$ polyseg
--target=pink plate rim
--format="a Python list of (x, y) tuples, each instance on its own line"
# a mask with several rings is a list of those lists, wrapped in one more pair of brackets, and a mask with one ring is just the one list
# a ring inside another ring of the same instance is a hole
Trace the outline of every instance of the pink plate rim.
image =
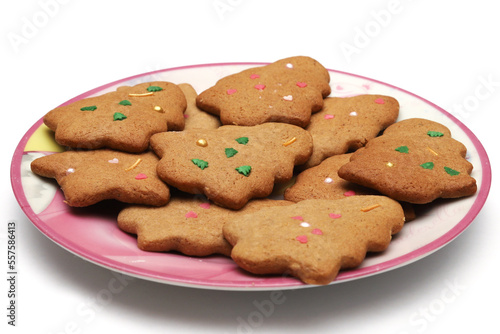
[[(11, 182), (14, 194), (21, 208), (33, 224), (48, 238), (65, 249), (93, 263), (112, 270), (140, 278), (175, 285), (199, 288), (227, 290), (248, 290), (252, 291), (267, 290), (280, 290), (315, 286), (306, 285), (294, 279), (285, 278), (281, 280), (266, 282), (266, 280), (256, 281), (255, 285), (249, 286), (248, 282), (212, 281), (190, 279), (170, 273), (161, 275), (110, 259), (98, 256), (89, 252), (84, 245), (80, 245), (66, 239), (48, 226), (32, 210), (25, 196), (21, 182), (21, 161), (27, 141), (43, 123), (43, 118), (35, 123), (25, 134), (21, 139), (14, 152), (11, 165)], [(491, 184), (491, 168), (488, 156), (483, 146), (477, 137), (459, 120), (447, 111), (419, 96), (398, 87), (376, 80), (362, 76), (336, 70), (328, 69), (329, 73), (337, 73), (364, 79), (381, 84), (417, 98), (436, 109), (447, 117), (459, 127), (472, 142), (479, 156), (482, 169), (482, 180), (475, 200), (468, 212), (457, 224), (443, 235), (422, 247), (398, 257), (379, 264), (341, 272), (332, 284), (344, 282), (373, 275), (400, 267), (409, 264), (435, 252), (453, 240), (465, 230), (474, 220), (481, 210), (488, 196)], [(115, 85), (138, 78), (159, 73), (204, 67), (243, 66), (256, 66), (269, 64), (260, 62), (224, 62), (183, 66), (143, 73), (118, 80), (90, 90), (65, 102), (60, 105), (65, 105), (92, 95)]]

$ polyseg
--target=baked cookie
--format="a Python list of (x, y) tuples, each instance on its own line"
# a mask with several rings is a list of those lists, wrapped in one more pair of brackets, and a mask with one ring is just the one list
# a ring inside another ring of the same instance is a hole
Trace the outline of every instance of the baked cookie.
[(374, 189), (396, 200), (419, 204), (428, 203), (438, 198), (457, 198), (474, 194), (477, 189), (476, 180), (470, 176), (473, 168), (472, 164), (465, 159), (466, 153), (466, 146), (451, 137), (450, 130), (442, 124), (425, 119), (413, 118), (396, 123), (388, 127), (382, 136), (370, 140), (366, 146), (361, 148), (352, 155), (350, 162), (340, 168), (338, 173), (341, 178)]
[(173, 83), (156, 81), (136, 85), (132, 87), (128, 86), (119, 87), (116, 91), (107, 93), (99, 96), (87, 98), (53, 109), (44, 116), (44, 124), (55, 132), (55, 139), (58, 144), (74, 148), (92, 149), (109, 148), (128, 152), (137, 153), (145, 151), (149, 145), (149, 140), (152, 134), (169, 130), (182, 130), (184, 126), (184, 118), (183, 113), (186, 108), (186, 100), (180, 88)]
[(187, 103), (187, 107), (184, 113), (185, 123), (184, 130), (195, 128), (216, 129), (222, 125), (218, 116), (208, 113), (200, 109), (196, 105), (196, 99), (198, 95), (194, 88), (189, 84), (183, 83), (178, 85), (183, 92), (186, 98)]
[[(309, 199), (328, 199), (332, 200), (359, 195), (381, 195), (378, 191), (344, 180), (338, 176), (338, 169), (350, 161), (351, 153), (332, 156), (326, 159), (317, 166), (309, 168), (297, 175), (295, 183), (284, 191), (284, 199), (290, 201), (297, 202)], [(416, 219), (416, 214), (413, 205), (405, 202), (401, 202), (405, 217), (405, 223)]]
[(346, 197), (357, 195), (380, 195), (377, 191), (345, 180), (339, 177), (337, 173), (340, 167), (349, 162), (352, 153), (336, 155), (326, 159), (317, 166), (305, 170), (298, 174), (294, 184), (286, 189), (284, 193), (284, 198), (290, 201), (297, 202), (309, 199), (340, 199)]
[(397, 120), (399, 112), (399, 104), (397, 100), (389, 96), (379, 95), (359, 95), (352, 97), (329, 97), (324, 100), (324, 106), (322, 110), (316, 114), (312, 115), (310, 124), (306, 128), (311, 134), (313, 138), (313, 152), (310, 159), (305, 163), (304, 168), (312, 167), (317, 165), (326, 158), (336, 155), (343, 154), (350, 151), (354, 151), (365, 145), (367, 141), (377, 136), (383, 129), (392, 124)]
[(170, 197), (169, 187), (157, 177), (156, 168), (159, 158), (152, 152), (137, 154), (128, 153), (106, 149), (92, 151), (69, 151), (53, 154), (36, 159), (31, 164), (31, 169), (35, 174), (45, 177), (56, 179), (64, 194), (66, 203), (70, 206), (77, 207), (88, 206), (107, 199), (113, 199), (127, 203), (144, 204), (157, 206), (166, 204)]
[(169, 184), (183, 191), (194, 194), (202, 193), (219, 205), (234, 209), (240, 209), (252, 198), (267, 197), (272, 191), (275, 183), (286, 182), (292, 178), (294, 166), (305, 162), (311, 154), (312, 144), (311, 136), (306, 130), (293, 125), (281, 123), (267, 123), (249, 127), (239, 126), (222, 126), (215, 130), (205, 129), (194, 129), (177, 132), (167, 132), (156, 134), (151, 137), (151, 147), (161, 159), (157, 169), (159, 177)]
[(340, 269), (352, 268), (361, 264), (368, 252), (380, 252), (387, 248), (393, 235), (401, 229), (404, 223), (403, 211), (399, 203), (385, 196), (354, 196), (336, 200), (307, 200), (284, 207), (263, 208), (257, 212), (240, 216), (225, 224), (223, 228), (224, 237), (233, 246), (231, 257), (240, 267), (254, 274), (278, 274), (294, 276), (309, 284), (328, 284), (334, 280)]
[(270, 122), (280, 122), (292, 124), (304, 127), (309, 124), (311, 114), (320, 110), (323, 106), (323, 99), (331, 93), (329, 72), (318, 62), (310, 57), (298, 56), (283, 59), (268, 65), (248, 69), (222, 78), (212, 87), (200, 93), (196, 101), (199, 108), (219, 116), (223, 125), (233, 125), (250, 126)]
[(126, 208), (119, 213), (117, 220), (119, 228), (125, 232), (137, 235), (138, 246), (141, 250), (158, 252), (165, 251), (177, 251), (190, 256), (205, 256), (213, 254), (221, 254), (229, 256), (232, 246), (223, 238), (222, 228), (226, 222), (231, 220), (238, 216), (257, 211), (263, 207), (289, 205), (293, 203), (288, 201), (264, 199), (251, 201), (241, 209), (237, 211), (223, 208), (215, 205), (202, 196), (194, 196), (190, 195), (184, 196), (176, 194), (171, 199), (167, 205), (160, 207), (134, 206)]

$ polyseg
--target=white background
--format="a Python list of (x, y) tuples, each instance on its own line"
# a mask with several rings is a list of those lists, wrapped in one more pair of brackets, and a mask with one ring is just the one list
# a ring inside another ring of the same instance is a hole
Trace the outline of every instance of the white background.
[[(498, 148), (495, 143), (499, 130), (494, 115), (500, 111), (500, 59), (498, 10), (493, 1), (378, 0), (374, 1), (268, 1), (261, 0), (129, 1), (25, 0), (4, 2), (0, 11), (0, 47), (1, 111), (4, 118), (2, 135), (1, 194), (0, 307), (0, 329), (9, 333), (271, 333), (275, 332), (396, 333), (490, 332), (498, 327), (500, 227), (494, 205), (499, 200), (495, 177), (487, 203), (472, 225), (451, 244), (422, 260), (397, 270), (356, 281), (325, 287), (285, 291), (273, 308), (259, 309), (262, 305), (270, 306), (271, 292), (228, 292), (178, 287), (136, 279), (123, 281), (123, 289), (104, 304), (97, 299), (115, 276), (110, 271), (87, 262), (67, 252), (40, 233), (24, 215), (14, 197), (10, 183), (10, 161), (16, 146), (26, 131), (49, 110), (83, 92), (115, 80), (149, 71), (194, 64), (226, 62), (270, 62), (293, 55), (309, 55), (328, 68), (355, 73), (395, 85), (425, 98), (452, 113), (476, 134), (488, 152), (494, 171), (498, 161)], [(7, 325), (7, 223), (11, 219), (18, 224), (18, 278), (17, 319), (15, 328)]]

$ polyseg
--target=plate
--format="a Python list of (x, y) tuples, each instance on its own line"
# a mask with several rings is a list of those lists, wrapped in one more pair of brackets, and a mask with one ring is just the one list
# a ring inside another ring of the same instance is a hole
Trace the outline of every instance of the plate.
[[(30, 171), (30, 163), (38, 157), (63, 150), (54, 141), (53, 134), (40, 119), (30, 128), (17, 146), (11, 163), (11, 182), (17, 201), (31, 222), (47, 237), (65, 249), (93, 263), (121, 273), (140, 278), (175, 285), (209, 289), (232, 290), (281, 290), (311, 287), (292, 277), (252, 275), (238, 268), (232, 260), (223, 256), (191, 257), (176, 253), (156, 253), (140, 251), (137, 247), (135, 237), (121, 231), (116, 225), (116, 217), (123, 205), (116, 202), (103, 202), (87, 208), (72, 208), (63, 203), (63, 196), (55, 180), (38, 177)], [(491, 170), (487, 154), (476, 136), (463, 124), (453, 116), (429, 101), (404, 90), (385, 83), (360, 76), (329, 69), (331, 77), (332, 96), (345, 97), (363, 94), (383, 94), (395, 97), (400, 102), (400, 120), (415, 117), (419, 117), (437, 121), (449, 127), (454, 138), (465, 144), (468, 149), (467, 158), (474, 166), (472, 176), (477, 180), (478, 190), (474, 196), (453, 200), (439, 200), (417, 209), (418, 217), (405, 225), (401, 232), (396, 235), (387, 250), (381, 253), (369, 254), (360, 267), (340, 272), (333, 284), (359, 279), (407, 265), (428, 255), (448, 244), (469, 226), (481, 209), (487, 198), (491, 182)], [(211, 87), (219, 78), (264, 63), (225, 63), (188, 66), (150, 72), (119, 80), (91, 90), (64, 103), (68, 104), (74, 101), (112, 91), (122, 85), (134, 85), (144, 82), (162, 80), (178, 84), (189, 83), (199, 92)]]

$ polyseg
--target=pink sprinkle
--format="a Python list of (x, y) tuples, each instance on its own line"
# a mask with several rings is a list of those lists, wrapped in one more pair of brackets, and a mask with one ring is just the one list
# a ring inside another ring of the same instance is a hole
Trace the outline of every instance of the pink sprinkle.
[(350, 191), (345, 192), (343, 195), (347, 197), (356, 195), (354, 191), (350, 190)]
[(301, 236), (297, 236), (296, 239), (297, 240), (302, 243), (307, 243), (308, 240), (306, 235), (299, 235)]
[(250, 77), (252, 79), (260, 78), (260, 75), (256, 74), (251, 74)]
[(190, 211), (186, 213), (185, 216), (187, 218), (198, 218), (197, 212), (196, 214), (194, 211)]
[(310, 232), (313, 234), (317, 235), (321, 235), (323, 234), (322, 230), (315, 228), (317, 229), (314, 229)]
[(237, 90), (235, 89), (228, 89), (227, 92), (228, 95), (232, 95), (232, 94), (236, 93)]
[(210, 207), (210, 203), (207, 202), (205, 203), (200, 204), (200, 207), (204, 209), (209, 209)]
[(295, 216), (290, 218), (294, 219), (303, 221), (304, 220), (302, 216)]
[(329, 216), (330, 218), (335, 219), (342, 217), (342, 215), (340, 214), (330, 213)]
[(266, 88), (266, 86), (262, 84), (258, 84), (254, 86), (255, 89), (262, 90)]
[(301, 88), (307, 87), (307, 83), (303, 82), (297, 82), (296, 85)]
[(110, 163), (114, 163), (115, 164), (119, 162), (120, 161), (116, 158), (112, 159), (107, 161)]
[(189, 115), (187, 114), (182, 115), (185, 117), (183, 118), (187, 118), (185, 119), (189, 118)]
[(376, 98), (374, 102), (378, 104), (385, 104), (385, 100), (381, 98)]
[(326, 114), (323, 116), (325, 117), (323, 118), (329, 120), (327, 119), (332, 119), (336, 116), (330, 114)]
[(136, 175), (135, 178), (137, 180), (141, 180), (149, 178), (146, 176), (148, 175), (142, 174), (144, 173), (140, 173)]

